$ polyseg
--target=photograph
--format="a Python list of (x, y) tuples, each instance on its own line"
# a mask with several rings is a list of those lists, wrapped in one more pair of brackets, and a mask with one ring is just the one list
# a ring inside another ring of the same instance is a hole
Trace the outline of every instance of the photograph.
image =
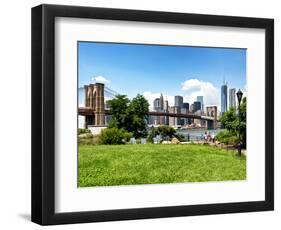
[(252, 15), (232, 13), (215, 15), (185, 10), (175, 12), (157, 8), (140, 9), (121, 6), (122, 8), (42, 4), (32, 8), (31, 13), (31, 195), (31, 221), (41, 225), (49, 225), (148, 219), (211, 215), (215, 218), (220, 214), (274, 211), (274, 33), (274, 18), (262, 14)]
[(246, 61), (247, 49), (243, 48), (186, 46), (180, 45), (117, 43), (87, 41), (77, 41), (77, 77), (78, 93), (77, 108), (78, 176), (77, 187), (84, 187), (180, 183), (203, 182), (242, 181), (247, 179), (247, 170), (246, 166), (247, 150), (246, 132), (247, 128), (247, 90)]

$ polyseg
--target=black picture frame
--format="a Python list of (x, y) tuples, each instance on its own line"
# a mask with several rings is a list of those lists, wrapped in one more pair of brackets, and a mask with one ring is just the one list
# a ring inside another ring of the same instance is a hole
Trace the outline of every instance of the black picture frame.
[[(274, 204), (274, 20), (270, 19), (192, 14), (180, 13), (146, 11), (119, 9), (53, 5), (40, 5), (32, 8), (32, 210), (32, 221), (42, 225), (65, 224), (89, 222), (110, 221), (136, 219), (186, 216), (245, 212), (274, 210)], [(265, 29), (265, 77), (265, 125), (265, 201), (192, 205), (165, 207), (144, 208), (98, 211), (77, 212), (65, 213), (55, 213), (55, 46), (54, 41), (55, 31), (55, 17), (64, 17), (98, 19), (118, 20), (146, 22), (202, 25)]]

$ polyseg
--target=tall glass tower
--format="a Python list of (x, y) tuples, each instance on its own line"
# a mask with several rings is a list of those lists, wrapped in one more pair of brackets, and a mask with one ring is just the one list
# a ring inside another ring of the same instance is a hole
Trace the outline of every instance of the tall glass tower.
[(201, 109), (199, 110), (204, 111), (204, 105), (203, 100), (203, 96), (197, 96), (197, 101), (199, 101), (201, 105)]
[(176, 96), (175, 97), (175, 106), (182, 108), (183, 106), (183, 97), (178, 95)]
[(227, 84), (225, 81), (221, 87), (221, 112), (222, 114), (227, 111)]

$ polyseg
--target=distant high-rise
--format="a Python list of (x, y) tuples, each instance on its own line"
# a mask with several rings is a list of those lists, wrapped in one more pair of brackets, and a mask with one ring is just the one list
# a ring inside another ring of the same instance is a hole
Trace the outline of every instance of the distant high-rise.
[(194, 105), (192, 104), (191, 103), (189, 111), (192, 113), (193, 113), (193, 111)]
[(229, 89), (229, 107), (237, 108), (236, 107), (236, 92), (235, 88), (231, 88), (233, 89)]
[[(160, 110), (160, 98), (156, 98), (155, 100), (154, 98), (153, 105), (153, 110), (157, 112), (161, 111)], [(153, 116), (153, 118), (151, 120), (154, 125), (158, 125), (160, 122), (160, 117), (158, 116)]]
[(159, 111), (160, 107), (160, 98), (156, 98), (153, 102), (153, 108), (155, 111)]
[(167, 112), (169, 107), (168, 100), (165, 100), (164, 103), (164, 111)]
[(201, 102), (199, 101), (195, 101), (193, 104), (193, 113), (197, 112), (198, 110), (201, 111)]
[(186, 109), (187, 113), (189, 112), (189, 103), (185, 102), (184, 104), (183, 102), (183, 108)]
[[(169, 124), (170, 126), (174, 126), (175, 124), (175, 117), (169, 117)], [(170, 106), (168, 109), (169, 113), (175, 113), (175, 111), (174, 106)]]
[[(165, 100), (164, 103), (164, 112), (168, 112), (169, 108), (168, 100)], [(170, 117), (166, 116), (164, 118), (164, 123), (165, 125), (169, 125), (169, 118)]]
[(225, 81), (221, 87), (221, 112), (222, 114), (227, 111), (227, 84)]
[[(180, 120), (180, 118), (174, 117), (169, 117), (169, 125), (173, 126), (180, 125), (181, 125)], [(169, 113), (175, 113), (179, 114), (181, 112), (180, 107), (176, 106), (170, 106), (169, 109)]]
[(160, 110), (163, 110), (164, 108), (164, 98), (162, 93), (161, 92), (160, 99)]
[(174, 106), (176, 106), (180, 108), (184, 107), (183, 106), (183, 97), (181, 96), (177, 96), (179, 95), (175, 96), (175, 102)]
[(203, 100), (203, 96), (197, 96), (197, 102), (198, 100), (201, 104), (201, 111), (204, 111), (204, 105)]
[[(189, 103), (185, 103), (187, 102), (183, 103), (183, 108), (181, 108), (181, 113), (184, 114), (188, 114), (189, 112)], [(188, 124), (188, 118), (182, 118), (181, 121), (181, 125), (185, 125), (184, 126)]]
[[(162, 93), (161, 92), (160, 98), (156, 98), (153, 102), (153, 110), (157, 112), (164, 112), (164, 106), (165, 106), (164, 102), (164, 98)], [(154, 116), (153, 120), (153, 124), (159, 125), (157, 124), (163, 125), (167, 122), (165, 122), (165, 117), (163, 116)]]

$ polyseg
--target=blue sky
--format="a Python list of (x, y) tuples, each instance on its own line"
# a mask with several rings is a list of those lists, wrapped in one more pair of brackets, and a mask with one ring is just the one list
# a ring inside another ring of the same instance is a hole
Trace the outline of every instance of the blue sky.
[(104, 82), (108, 87), (122, 94), (127, 94), (131, 99), (138, 93), (144, 94), (150, 101), (155, 97), (162, 92), (172, 105), (173, 95), (183, 95), (185, 101), (192, 103), (196, 96), (203, 95), (205, 104), (220, 104), (220, 88), (224, 79), (228, 82), (229, 88), (244, 89), (246, 84), (246, 49), (216, 48), (179, 46), (144, 45), (112, 43), (78, 42), (78, 67), (79, 87), (94, 81)]

